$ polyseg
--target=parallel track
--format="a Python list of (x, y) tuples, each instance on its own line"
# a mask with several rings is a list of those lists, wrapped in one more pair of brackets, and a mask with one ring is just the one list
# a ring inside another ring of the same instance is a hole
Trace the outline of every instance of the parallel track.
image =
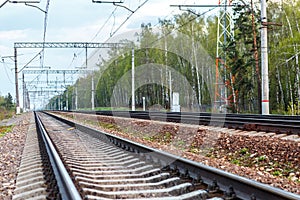
[(262, 131), (269, 132), (282, 133), (290, 135), (292, 134), (300, 136), (300, 116), (269, 115), (242, 114), (229, 114), (207, 113), (185, 112), (169, 112), (147, 111), (73, 111), (71, 112), (90, 114), (113, 116), (122, 117), (133, 118), (162, 121), (172, 122), (193, 124), (204, 125), (217, 126), (229, 128), (239, 129), (251, 131)]
[[(66, 171), (71, 174), (70, 178), (83, 199), (119, 199), (123, 198), (130, 199), (258, 199), (299, 199), (300, 196), (241, 177), (210, 167), (163, 152), (105, 133), (80, 125), (64, 119), (39, 113), (42, 122), (38, 127), (45, 127), (66, 168)], [(60, 183), (61, 177), (58, 181), (58, 186), (66, 185), (65, 190), (69, 190), (68, 181), (62, 184)], [(42, 132), (46, 131), (41, 128)]]

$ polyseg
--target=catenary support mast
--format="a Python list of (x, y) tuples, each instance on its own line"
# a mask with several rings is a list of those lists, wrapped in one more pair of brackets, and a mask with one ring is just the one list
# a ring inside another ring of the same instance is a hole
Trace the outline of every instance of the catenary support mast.
[[(231, 0), (219, 0), (219, 5), (222, 10), (221, 11), (218, 17), (217, 41), (216, 62), (216, 72), (215, 99), (214, 106), (215, 110), (222, 112), (227, 112), (228, 103), (227, 90), (226, 82), (228, 78), (231, 79), (231, 74), (229, 71), (230, 77), (227, 78), (226, 65), (226, 47), (228, 42), (234, 40), (234, 25), (230, 9), (231, 5)], [(234, 90), (233, 93), (234, 95)]]
[[(20, 106), (19, 95), (19, 91), (18, 74), (26, 67), (24, 67), (19, 71), (18, 72), (17, 53), (17, 49), (32, 48), (84, 48), (86, 51), (86, 58), (87, 56), (87, 49), (90, 48), (119, 48), (124, 46), (128, 43), (99, 43), (79, 42), (17, 42), (15, 43), (14, 44), (14, 54), (15, 60), (14, 58), (15, 64), (15, 80), (16, 100), (16, 113), (19, 114), (21, 109)], [(40, 73), (48, 72), (50, 71), (41, 70)], [(86, 60), (87, 62), (87, 57)], [(58, 71), (60, 70), (55, 70)]]
[(262, 84), (262, 103), (261, 101), (262, 109), (262, 114), (264, 115), (268, 115), (269, 113), (269, 87), (268, 68), (268, 49), (267, 30), (267, 5), (266, 0), (261, 0), (261, 21), (262, 25), (261, 32), (261, 64)]

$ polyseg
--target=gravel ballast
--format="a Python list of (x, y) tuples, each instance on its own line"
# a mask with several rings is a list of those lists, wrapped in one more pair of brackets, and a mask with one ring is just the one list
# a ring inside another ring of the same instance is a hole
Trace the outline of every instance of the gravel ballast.
[(1, 126), (9, 126), (14, 125), (11, 131), (6, 133), (3, 137), (0, 137), (0, 195), (0, 199), (7, 200), (11, 199), (14, 191), (18, 171), (24, 146), (30, 119), (32, 117), (32, 113), (26, 113), (1, 122)]
[(182, 124), (152, 121), (135, 119), (70, 113), (69, 114), (63, 113), (66, 117), (99, 130), (111, 133), (173, 154), (205, 164), (235, 174), (291, 192), (300, 195), (300, 144), (299, 137), (293, 137), (290, 139), (284, 135), (278, 135), (271, 133), (245, 131), (215, 127)]
[[(299, 168), (300, 164), (300, 146), (299, 137), (294, 140), (284, 139), (273, 134), (257, 133), (251, 133), (243, 131), (205, 126), (188, 125), (133, 119), (117, 118), (119, 117), (96, 116), (72, 113), (66, 117), (77, 120), (76, 121), (113, 134), (159, 149), (214, 167), (267, 184), (280, 188), (293, 193), (300, 194)], [(0, 126), (15, 124), (11, 132), (6, 133), (3, 137), (0, 137), (0, 199), (11, 199), (14, 191), (18, 168), (19, 166), (30, 121), (33, 116), (33, 113), (26, 113), (4, 122), (0, 122)]]

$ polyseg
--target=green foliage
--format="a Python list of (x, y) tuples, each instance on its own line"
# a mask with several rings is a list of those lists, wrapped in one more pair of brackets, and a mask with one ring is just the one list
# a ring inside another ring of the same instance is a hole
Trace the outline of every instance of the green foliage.
[(107, 129), (113, 130), (116, 131), (120, 131), (120, 129), (116, 124), (101, 122), (99, 122), (99, 125), (104, 128)]
[[(168, 65), (174, 66), (175, 70), (185, 76), (191, 85), (196, 85), (196, 77), (190, 75), (193, 73), (189, 63), (185, 60), (177, 55), (169, 52), (165, 52), (159, 49), (151, 49), (145, 48), (143, 49), (139, 49), (135, 51), (135, 61), (137, 77), (145, 76), (143, 74), (139, 74), (139, 66), (143, 67), (149, 63), (154, 63), (162, 66), (162, 68), (159, 76), (162, 76), (161, 84), (157, 83), (151, 83), (151, 77), (153, 80), (157, 73), (150, 70), (143, 73), (148, 73), (146, 79), (149, 79), (149, 83), (141, 86), (136, 89), (136, 104), (138, 107), (142, 107), (142, 97), (146, 97), (146, 102), (147, 108), (157, 104), (161, 105), (165, 110), (170, 108), (169, 94), (170, 90), (165, 86), (168, 82), (165, 70), (163, 66), (165, 62), (165, 56), (167, 56)], [(131, 87), (129, 80), (131, 76), (131, 55), (129, 51), (121, 57), (119, 57), (114, 60), (109, 65), (103, 73), (100, 78), (96, 89), (97, 105), (103, 107), (107, 107), (111, 106), (112, 99), (116, 94), (116, 90), (121, 90), (117, 93), (118, 97), (118, 101), (116, 105), (129, 108), (131, 102), (130, 91), (127, 89)], [(208, 93), (203, 83), (203, 88), (202, 94), (206, 94), (207, 97)], [(189, 102), (182, 100), (182, 105), (188, 106)], [(211, 101), (209, 97), (203, 98), (203, 102)], [(116, 87), (121, 83), (122, 87), (120, 88)], [(179, 59), (180, 64), (177, 63)]]
[(2, 107), (6, 110), (10, 110), (13, 109), (14, 105), (13, 103), (13, 99), (10, 93), (8, 93), (8, 95), (4, 97), (0, 96), (0, 107)]
[[(232, 103), (231, 108), (232, 112), (238, 112), (243, 113), (247, 112), (251, 113), (260, 112), (260, 107), (258, 102), (260, 102), (261, 91), (260, 87), (261, 83), (260, 78), (260, 68), (258, 60), (258, 51), (260, 38), (259, 37), (259, 18), (255, 17), (260, 15), (256, 10), (252, 10), (251, 7), (238, 6), (234, 8), (234, 28), (235, 32), (233, 41), (229, 41), (226, 47), (227, 55), (226, 59), (227, 61), (227, 72), (231, 73), (232, 79), (231, 84), (232, 90), (230, 91), (231, 95), (236, 95), (236, 104)], [(238, 3), (241, 1), (237, 1), (234, 3)], [(231, 77), (228, 74), (227, 77)]]
[(242, 148), (240, 151), (240, 154), (244, 155), (244, 154), (248, 153), (249, 149), (248, 151), (248, 148), (244, 147), (246, 148)]
[[(214, 97), (215, 71), (215, 63), (217, 38), (218, 20), (216, 16), (204, 17), (197, 17), (187, 11), (179, 15), (175, 15), (171, 20), (159, 20), (159, 32), (155, 31), (151, 24), (142, 23), (139, 35), (139, 46), (135, 48), (135, 64), (137, 72), (141, 66), (149, 66), (154, 62), (158, 67), (160, 81), (152, 82), (136, 87), (135, 96), (137, 109), (141, 109), (142, 103), (142, 96), (146, 98), (147, 109), (158, 104), (165, 110), (169, 110), (171, 97), (168, 85), (169, 78), (167, 66), (182, 75), (188, 81), (188, 86), (177, 87), (180, 93), (187, 92), (179, 97), (181, 106), (189, 111), (211, 111)], [(269, 53), (270, 113), (300, 115), (298, 101), (300, 97), (300, 68), (299, 64), (300, 32), (300, 1), (286, 0), (281, 2), (273, 1), (268, 1), (268, 19), (273, 25), (268, 25)], [(234, 40), (228, 41), (226, 46), (222, 47), (226, 52), (225, 58), (226, 62), (226, 70), (222, 72), (222, 77), (226, 76), (227, 97), (235, 96), (235, 102), (231, 100), (229, 109), (233, 112), (246, 113), (260, 113), (261, 107), (260, 30), (261, 26), (260, 17), (260, 3), (249, 6), (239, 6), (234, 8)], [(96, 100), (96, 107), (121, 107), (125, 109), (130, 109), (131, 101), (131, 50), (133, 45), (133, 41), (121, 40), (129, 45), (121, 49), (110, 49), (107, 60), (102, 60), (102, 63), (93, 75), (95, 80)], [(78, 109), (91, 108), (91, 85), (92, 74), (78, 80), (75, 85), (68, 87), (65, 93), (60, 97), (53, 97), (49, 103), (49, 108), (58, 109), (59, 101), (63, 102), (63, 107), (70, 109), (75, 109), (75, 89), (78, 93)], [(140, 74), (135, 75), (149, 81), (154, 75), (152, 71), (147, 71), (147, 78)], [(203, 58), (203, 51), (210, 56)], [(177, 81), (173, 76), (172, 85)], [(239, 4), (242, 2), (237, 0), (233, 3)], [(5, 104), (9, 108), (12, 104)], [(184, 56), (177, 52), (183, 52)]]
[(269, 49), (270, 47), (269, 56), (270, 57), (269, 64), (270, 92), (270, 106), (274, 113), (285, 114), (299, 114), (298, 103), (298, 99), (300, 99), (300, 94), (296, 91), (299, 91), (299, 63), (297, 63), (297, 57), (299, 60), (299, 55), (300, 37), (299, 21), (300, 17), (300, 1), (286, 0), (281, 2), (283, 3), (270, 2), (268, 8), (269, 18), (274, 24), (278, 24), (280, 26), (272, 26), (269, 30)]
[(0, 139), (2, 137), (7, 133), (12, 131), (13, 126), (0, 126)]
[(277, 170), (272, 173), (274, 176), (278, 176), (282, 175), (281, 171)]
[(292, 104), (292, 102), (289, 103), (287, 110), (285, 113), (287, 115), (300, 115), (300, 110), (299, 105), (300, 107), (300, 103), (298, 100), (297, 104)]
[(263, 155), (258, 157), (258, 161), (263, 161), (267, 159), (266, 155)]
[(8, 93), (8, 95), (4, 97), (2, 96), (0, 96), (0, 120), (6, 119), (12, 117), (15, 111), (15, 104), (13, 103), (13, 99), (10, 93)]
[(231, 163), (236, 165), (240, 165), (240, 160), (238, 159), (233, 159), (231, 162)]

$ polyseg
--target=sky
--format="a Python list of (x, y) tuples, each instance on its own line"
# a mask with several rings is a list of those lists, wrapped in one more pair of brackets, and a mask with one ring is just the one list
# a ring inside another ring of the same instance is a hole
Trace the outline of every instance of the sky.
[[(219, 0), (200, 0), (196, 1), (188, 0), (149, 0), (140, 8), (116, 31), (119, 26), (130, 16), (131, 12), (123, 8), (108, 4), (93, 3), (92, 0), (74, 0), (70, 1), (62, 0), (50, 0), (47, 16), (47, 22), (45, 38), (45, 42), (106, 42), (112, 33), (116, 32), (114, 36), (121, 35), (129, 31), (133, 31), (140, 28), (141, 23), (150, 23), (154, 26), (158, 24), (158, 19), (170, 19), (172, 15), (183, 13), (178, 9), (169, 5), (196, 4), (217, 4)], [(40, 0), (40, 3), (31, 4), (40, 8), (27, 6), (23, 3), (7, 3), (0, 8), (0, 95), (4, 96), (10, 93), (15, 98), (14, 59), (10, 57), (14, 55), (14, 42), (42, 42), (44, 37), (44, 24), (45, 14), (42, 10), (46, 10), (47, 0)], [(51, 66), (52, 69), (73, 69), (84, 64), (85, 54), (81, 49), (46, 49), (44, 56), (44, 66)], [(31, 60), (41, 49), (18, 49), (18, 65), (19, 69)], [(123, 5), (132, 10), (136, 9), (146, 0), (124, 0)], [(32, 61), (29, 66), (40, 66), (42, 58), (38, 57)], [(0, 5), (6, 1), (0, 0)], [(93, 53), (89, 49), (87, 53)], [(22, 85), (18, 84), (21, 90)], [(19, 83), (21, 76), (19, 75)]]

